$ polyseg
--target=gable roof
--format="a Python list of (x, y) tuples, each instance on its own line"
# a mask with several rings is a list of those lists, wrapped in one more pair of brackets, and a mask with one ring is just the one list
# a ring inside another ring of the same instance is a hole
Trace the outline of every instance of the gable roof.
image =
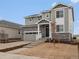
[(47, 13), (51, 12), (51, 9), (60, 8), (61, 7), (65, 7), (72, 8), (72, 6), (61, 3), (58, 4), (57, 4), (52, 8), (51, 8), (48, 10), (44, 10), (38, 14), (35, 14), (23, 17), (25, 18), (25, 19), (33, 17), (37, 17), (41, 16), (41, 13)]
[(4, 20), (0, 20), (0, 26), (3, 27), (14, 28), (19, 29), (22, 25), (15, 23)]
[(52, 11), (50, 10), (43, 10), (45, 11), (40, 12), (44, 14), (45, 13), (50, 13)]
[(64, 7), (72, 8), (72, 6), (67, 5), (63, 4), (59, 3), (61, 4), (57, 4), (57, 5), (53, 7), (53, 9), (57, 8)]
[(43, 19), (39, 20), (36, 24), (37, 24), (43, 21), (47, 22), (51, 22), (50, 21), (45, 19)]
[(34, 14), (32, 15), (23, 17), (25, 18), (25, 19), (33, 17), (40, 17), (42, 15), (40, 14)]

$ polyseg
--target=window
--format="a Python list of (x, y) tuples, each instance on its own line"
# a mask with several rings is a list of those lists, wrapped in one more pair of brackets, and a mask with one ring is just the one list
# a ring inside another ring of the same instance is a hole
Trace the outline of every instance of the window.
[(27, 34), (37, 34), (37, 32), (30, 32), (28, 33), (24, 33)]
[(56, 28), (57, 30), (55, 31), (59, 32), (63, 32), (63, 25), (57, 25)]
[(56, 18), (64, 17), (63, 16), (63, 10), (59, 11), (56, 11)]

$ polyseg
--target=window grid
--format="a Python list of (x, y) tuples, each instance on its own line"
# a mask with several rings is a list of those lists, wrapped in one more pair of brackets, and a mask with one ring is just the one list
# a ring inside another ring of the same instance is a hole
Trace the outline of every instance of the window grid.
[(60, 18), (63, 17), (63, 10), (59, 11), (56, 11), (56, 18)]
[(63, 32), (63, 25), (56, 25), (57, 30), (55, 31), (59, 32)]

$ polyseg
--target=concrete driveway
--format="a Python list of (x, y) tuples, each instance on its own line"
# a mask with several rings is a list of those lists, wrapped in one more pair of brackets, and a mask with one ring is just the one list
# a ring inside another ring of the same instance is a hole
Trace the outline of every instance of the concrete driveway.
[(28, 56), (20, 55), (14, 54), (2, 53), (0, 51), (0, 59), (45, 59), (43, 58), (36, 57)]

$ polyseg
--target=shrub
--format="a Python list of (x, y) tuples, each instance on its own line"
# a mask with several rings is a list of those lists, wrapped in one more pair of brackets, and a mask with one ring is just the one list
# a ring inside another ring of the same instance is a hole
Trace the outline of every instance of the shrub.
[(73, 37), (73, 39), (76, 39), (76, 37)]

